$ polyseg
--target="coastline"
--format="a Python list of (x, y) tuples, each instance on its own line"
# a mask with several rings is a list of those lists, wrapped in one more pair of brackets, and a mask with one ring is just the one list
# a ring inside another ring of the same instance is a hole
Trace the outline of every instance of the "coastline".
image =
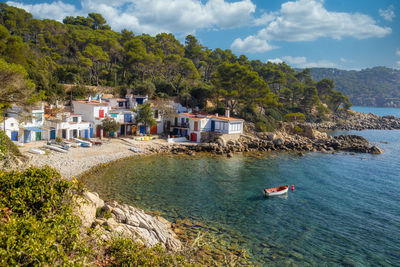
[[(162, 139), (147, 141), (137, 141), (126, 138), (105, 140), (103, 145), (90, 148), (72, 148), (69, 153), (50, 152), (45, 155), (31, 155), (27, 156), (29, 164), (39, 167), (48, 165), (59, 170), (64, 178), (70, 179), (88, 174), (93, 170), (105, 167), (110, 163), (128, 158), (157, 154), (169, 156), (177, 154), (193, 156), (199, 152), (209, 155), (231, 157), (234, 153), (251, 152), (267, 152), (271, 151), (282, 152), (294, 152), (299, 154), (310, 152), (333, 153), (347, 147), (341, 145), (337, 147), (326, 145), (330, 144), (337, 144), (337, 139), (309, 128), (301, 134), (292, 134), (293, 128), (291, 124), (285, 124), (280, 131), (273, 133), (259, 133), (251, 135), (244, 135), (237, 141), (227, 141), (220, 138), (213, 143), (199, 144), (188, 143), (184, 144), (171, 144)], [(86, 226), (98, 228), (105, 225), (111, 234), (122, 233), (135, 236), (135, 232), (132, 232), (131, 227), (137, 227), (141, 224), (133, 226), (129, 224), (127, 218), (133, 215), (128, 212), (139, 211), (145, 213), (146, 221), (140, 225), (146, 225), (150, 221), (159, 223), (168, 227), (170, 236), (175, 236), (177, 240), (183, 244), (183, 249), (188, 249), (184, 246), (197, 239), (197, 233), (190, 229), (192, 222), (186, 221), (172, 224), (161, 217), (151, 215), (133, 207), (110, 201), (101, 206), (91, 209), (92, 219)], [(349, 151), (371, 153), (362, 149), (371, 147), (368, 141), (360, 137), (352, 136), (347, 140), (343, 140), (344, 144), (349, 144)], [(146, 233), (137, 240), (149, 244), (154, 244), (154, 228), (143, 228)], [(102, 207), (111, 207), (112, 220), (99, 218), (95, 214), (96, 209)], [(238, 255), (245, 255), (243, 251), (238, 249), (230, 251)], [(128, 149), (133, 146), (141, 151), (137, 154)], [(221, 256), (226, 249), (217, 249), (217, 254)], [(166, 248), (171, 247), (168, 243), (162, 242)], [(27, 155), (28, 148), (23, 149), (23, 154)], [(114, 207), (116, 212), (112, 213)]]

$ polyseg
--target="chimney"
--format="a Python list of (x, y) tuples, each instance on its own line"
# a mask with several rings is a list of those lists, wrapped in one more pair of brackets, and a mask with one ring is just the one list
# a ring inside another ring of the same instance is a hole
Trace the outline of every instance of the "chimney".
[(225, 113), (225, 117), (229, 118), (230, 116), (230, 109), (228, 108), (226, 108)]
[(103, 98), (99, 97), (99, 103), (102, 103), (102, 99)]
[(218, 117), (218, 113), (216, 113), (215, 116)]
[(91, 102), (92, 99), (91, 96), (89, 96), (88, 101), (89, 102)]

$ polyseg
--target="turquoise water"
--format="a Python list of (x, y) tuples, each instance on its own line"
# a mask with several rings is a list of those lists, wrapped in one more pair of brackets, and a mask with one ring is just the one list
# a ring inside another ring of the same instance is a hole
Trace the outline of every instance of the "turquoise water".
[(394, 115), (398, 117), (400, 117), (400, 108), (393, 108), (375, 107), (356, 106), (351, 107), (351, 109), (358, 112), (369, 113), (371, 112), (377, 115), (381, 116), (390, 115)]
[[(115, 199), (147, 209), (162, 211), (167, 219), (174, 220), (180, 218), (188, 218), (221, 229), (220, 235), (248, 250), (256, 262), (266, 266), (400, 266), (400, 131), (369, 131), (353, 132), (362, 135), (385, 150), (385, 154), (377, 155), (339, 153), (334, 155), (317, 153), (310, 153), (302, 157), (285, 153), (270, 153), (258, 158), (236, 154), (233, 158), (217, 157), (201, 157), (197, 158), (164, 156), (129, 160), (115, 163), (87, 181), (89, 189), (98, 191), (102, 197)], [(269, 198), (262, 198), (262, 188), (294, 183), (295, 191), (288, 193), (287, 197)]]

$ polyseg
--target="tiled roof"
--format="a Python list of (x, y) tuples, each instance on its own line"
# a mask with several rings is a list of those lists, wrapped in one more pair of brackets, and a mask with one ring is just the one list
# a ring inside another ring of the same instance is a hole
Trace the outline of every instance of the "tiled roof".
[(204, 114), (197, 113), (199, 114), (191, 113), (180, 113), (194, 119), (210, 118), (222, 120), (231, 121), (243, 121), (243, 119), (231, 117), (218, 116), (214, 115)]
[(213, 115), (209, 115), (209, 117), (216, 119), (224, 120), (229, 121), (243, 121), (243, 119), (231, 117), (217, 116)]
[(108, 106), (108, 103), (106, 102), (101, 102), (101, 103), (97, 100), (91, 100), (90, 102), (87, 100), (74, 100), (74, 102), (76, 102), (86, 104), (92, 105), (103, 106)]

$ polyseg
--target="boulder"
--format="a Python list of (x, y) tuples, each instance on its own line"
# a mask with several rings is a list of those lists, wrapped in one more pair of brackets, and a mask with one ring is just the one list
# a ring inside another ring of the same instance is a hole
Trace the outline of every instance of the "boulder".
[(373, 146), (371, 147), (369, 152), (372, 154), (382, 154), (384, 151), (378, 147), (377, 146)]

